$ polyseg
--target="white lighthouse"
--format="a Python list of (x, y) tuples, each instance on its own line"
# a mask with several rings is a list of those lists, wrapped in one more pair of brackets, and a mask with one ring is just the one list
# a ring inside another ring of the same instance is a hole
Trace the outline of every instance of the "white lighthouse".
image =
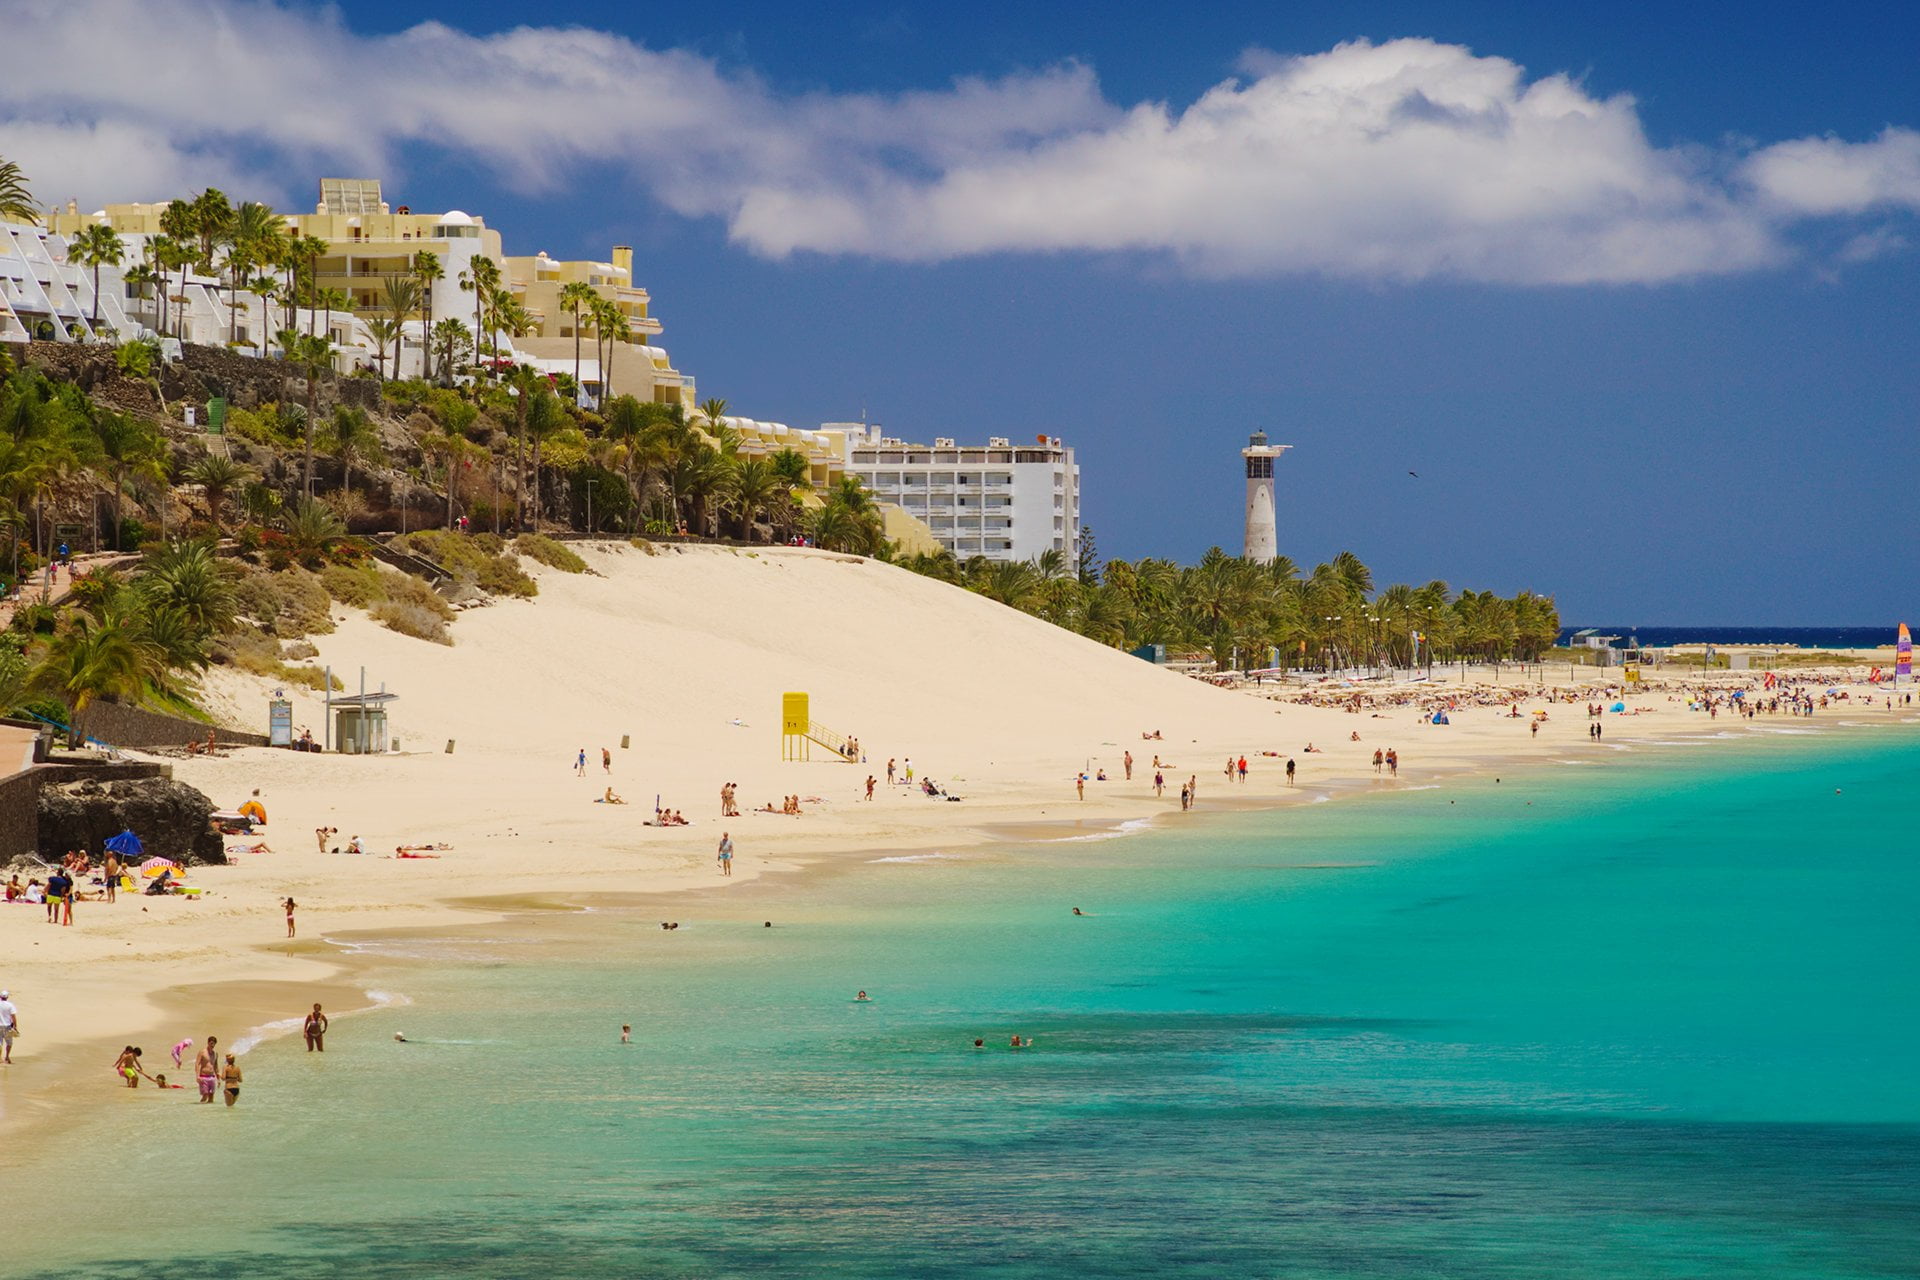
[(1246, 473), (1245, 558), (1258, 563), (1271, 563), (1278, 557), (1273, 487), (1273, 469), (1275, 460), (1291, 445), (1270, 445), (1264, 431), (1251, 434), (1248, 447), (1242, 450)]

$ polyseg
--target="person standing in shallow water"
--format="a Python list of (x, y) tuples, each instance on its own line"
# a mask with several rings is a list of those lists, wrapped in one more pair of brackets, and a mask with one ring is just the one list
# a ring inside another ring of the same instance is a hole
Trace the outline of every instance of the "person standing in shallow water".
[(195, 1057), (195, 1075), (200, 1095), (199, 1102), (203, 1104), (213, 1103), (219, 1072), (219, 1058), (217, 1052), (217, 1037), (208, 1036), (202, 1051)]
[(303, 1032), (308, 1052), (324, 1052), (324, 1037), (328, 1028), (328, 1020), (323, 1013), (321, 1004), (315, 1003), (303, 1022)]
[(239, 1097), (242, 1080), (242, 1073), (233, 1054), (227, 1054), (221, 1076), (224, 1087), (225, 1105), (230, 1108), (235, 1105)]
[(722, 876), (730, 877), (734, 851), (734, 847), (729, 833), (723, 832), (717, 852), (717, 856)]

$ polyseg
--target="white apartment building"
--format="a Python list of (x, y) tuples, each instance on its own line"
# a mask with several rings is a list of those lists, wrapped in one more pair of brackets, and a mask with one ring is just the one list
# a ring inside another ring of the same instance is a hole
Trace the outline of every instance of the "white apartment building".
[[(90, 338), (94, 316), (93, 271), (70, 261), (67, 238), (32, 224), (0, 222), (0, 340), (22, 343), (35, 339), (68, 342)], [(112, 267), (101, 269), (99, 319), (102, 336), (108, 341), (121, 332), (134, 332), (122, 304), (120, 272)]]
[(980, 555), (995, 561), (1030, 562), (1049, 550), (1060, 551), (1070, 568), (1077, 560), (1080, 544), (1080, 475), (1073, 451), (1056, 437), (1038, 436), (1033, 443), (1014, 444), (1009, 437), (991, 437), (984, 446), (961, 446), (952, 438), (936, 438), (931, 445), (911, 444), (860, 424), (823, 424), (823, 431), (842, 433), (847, 443), (848, 467), (882, 500), (894, 503), (926, 524), (940, 544), (961, 560)]

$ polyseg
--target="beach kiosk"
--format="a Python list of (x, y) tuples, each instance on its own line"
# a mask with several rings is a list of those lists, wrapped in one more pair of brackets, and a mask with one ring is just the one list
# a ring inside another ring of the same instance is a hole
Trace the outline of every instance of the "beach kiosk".
[(385, 753), (389, 748), (386, 706), (399, 695), (383, 691), (334, 697), (328, 699), (328, 708), (333, 717), (333, 737), (335, 751), (348, 754), (366, 754)]

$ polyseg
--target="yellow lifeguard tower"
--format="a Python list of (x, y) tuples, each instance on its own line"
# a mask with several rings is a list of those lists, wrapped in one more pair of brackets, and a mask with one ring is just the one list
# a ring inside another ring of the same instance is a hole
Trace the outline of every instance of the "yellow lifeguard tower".
[(782, 759), (790, 761), (811, 761), (811, 745), (818, 744), (828, 749), (836, 761), (844, 763), (858, 763), (859, 752), (851, 740), (811, 720), (809, 695), (805, 692), (790, 692), (782, 694), (781, 718), (782, 728)]

